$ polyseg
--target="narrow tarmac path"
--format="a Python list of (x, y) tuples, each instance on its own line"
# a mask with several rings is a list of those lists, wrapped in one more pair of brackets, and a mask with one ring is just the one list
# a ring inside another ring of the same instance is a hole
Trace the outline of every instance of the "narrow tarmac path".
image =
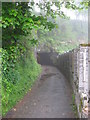
[(28, 92), (26, 96), (25, 96), (23, 100), (21, 100), (11, 111), (10, 110), (6, 116), (6, 118), (75, 118), (74, 111), (73, 113), (72, 106), (72, 90), (68, 80), (65, 79), (65, 78), (60, 72), (57, 68), (48, 66), (43, 66), (43, 72), (41, 77), (37, 85), (33, 87), (32, 91)]

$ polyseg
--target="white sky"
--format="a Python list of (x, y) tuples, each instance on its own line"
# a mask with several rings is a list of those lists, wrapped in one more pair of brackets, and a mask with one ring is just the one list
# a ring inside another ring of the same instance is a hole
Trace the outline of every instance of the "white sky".
[[(72, 19), (76, 19), (76, 17), (75, 10), (69, 9), (71, 10), (67, 10), (67, 9), (63, 7), (61, 10), (65, 12), (65, 14), (71, 18)], [(35, 11), (40, 12), (40, 8), (37, 7), (39, 6), (35, 6)], [(81, 15), (79, 15), (78, 19), (81, 20), (83, 20), (83, 16)], [(86, 18), (87, 16), (86, 20), (88, 21), (88, 14), (88, 10), (87, 13), (84, 14), (87, 14), (87, 15)], [(54, 5), (53, 8), (55, 11), (57, 9)], [(33, 1), (39, 2), (39, 0), (35, 0)], [(79, 0), (74, 1), (77, 3), (78, 3)]]

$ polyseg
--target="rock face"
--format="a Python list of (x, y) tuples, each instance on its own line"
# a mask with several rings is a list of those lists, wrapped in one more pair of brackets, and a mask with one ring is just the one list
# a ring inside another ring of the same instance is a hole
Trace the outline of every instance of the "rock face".
[[(80, 45), (79, 48), (73, 50), (60, 55), (56, 53), (47, 53), (47, 56), (46, 53), (44, 53), (46, 56), (45, 58), (51, 62), (55, 66), (59, 69), (71, 84), (75, 95), (77, 108), (78, 109), (79, 117), (82, 118), (86, 118), (90, 117), (89, 114), (90, 116), (90, 46), (86, 45), (87, 46)], [(42, 60), (42, 56), (43, 52), (42, 54), (38, 54), (40, 55), (40, 59), (42, 62), (42, 64), (44, 64), (44, 60)], [(45, 63), (46, 64), (47, 64), (46, 60)]]

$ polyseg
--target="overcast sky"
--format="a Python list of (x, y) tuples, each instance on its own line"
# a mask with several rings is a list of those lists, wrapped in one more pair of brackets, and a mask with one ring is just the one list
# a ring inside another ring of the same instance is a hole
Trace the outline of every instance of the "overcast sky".
[[(65, 14), (71, 18), (72, 19), (76, 19), (76, 15), (76, 11), (71, 9), (69, 10), (67, 10), (67, 9), (63, 7), (61, 10), (65, 12)], [(79, 14), (78, 18), (77, 19), (82, 20), (83, 20), (83, 18), (82, 14)], [(85, 12), (86, 16), (86, 20), (88, 21), (88, 10)], [(80, 2), (81, 1), (83, 0), (75, 0), (75, 4), (76, 2), (77, 6)], [(35, 7), (35, 11), (40, 12), (40, 10), (36, 5)], [(33, 0), (36, 2), (43, 1), (41, 0)], [(56, 7), (54, 5), (53, 8), (54, 9), (56, 10)]]

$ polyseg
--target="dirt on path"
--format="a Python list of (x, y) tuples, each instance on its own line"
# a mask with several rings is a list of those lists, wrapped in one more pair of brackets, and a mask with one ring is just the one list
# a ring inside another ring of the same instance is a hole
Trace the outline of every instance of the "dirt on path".
[(11, 111), (9, 111), (5, 118), (75, 118), (74, 111), (72, 109), (72, 90), (69, 81), (65, 79), (65, 78), (60, 72), (57, 68), (48, 66), (42, 66), (43, 70), (42, 75), (36, 86), (29, 92), (27, 94), (24, 98), (24, 99), (19, 102)]

